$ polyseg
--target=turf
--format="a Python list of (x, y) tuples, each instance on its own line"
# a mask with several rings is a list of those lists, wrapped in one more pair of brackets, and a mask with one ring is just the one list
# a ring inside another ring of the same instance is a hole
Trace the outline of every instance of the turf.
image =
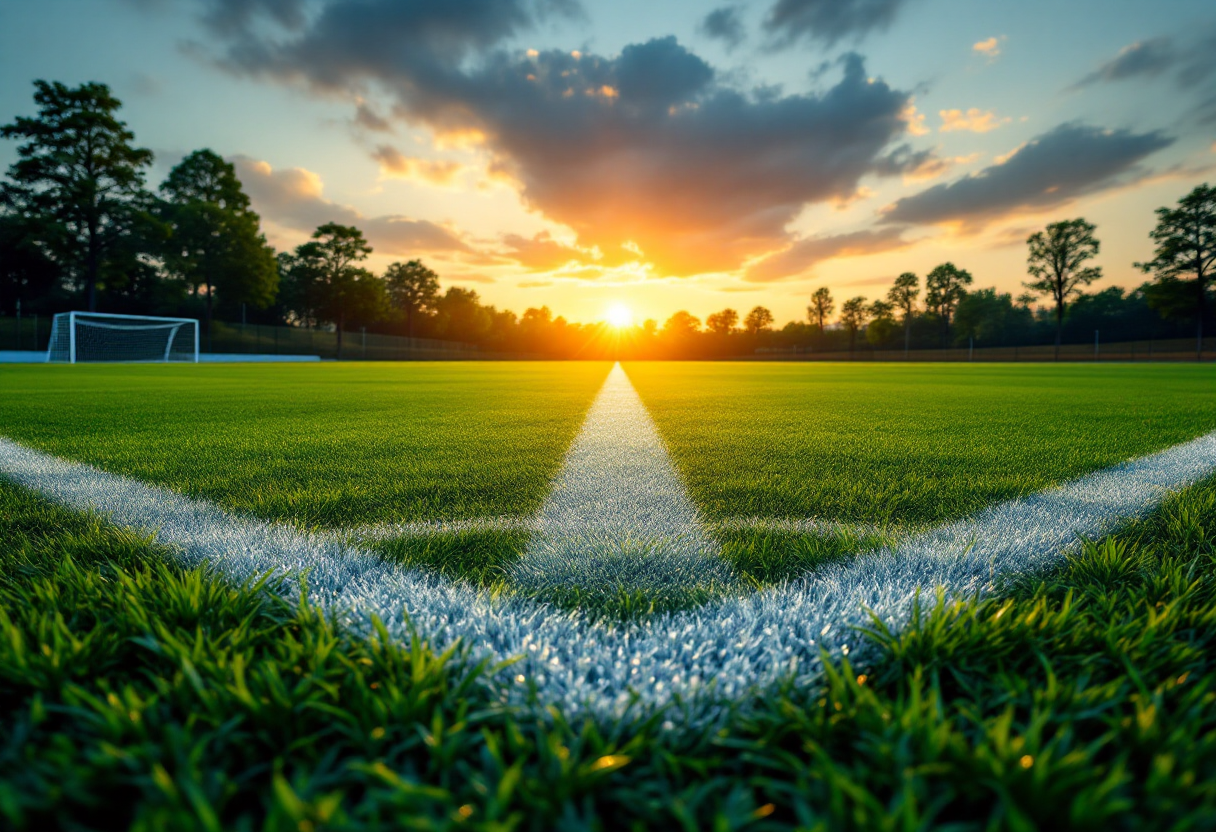
[(821, 686), (778, 685), (724, 711), (717, 724), (688, 731), (676, 711), (608, 724), (567, 720), (562, 714), (500, 705), (494, 668), (471, 667), (459, 657), (353, 636), (325, 618), (252, 586), (234, 587), (203, 570), (184, 570), (146, 540), (55, 506), (0, 480), (0, 826), (16, 830), (67, 829), (665, 829), (1204, 829), (1216, 824), (1216, 482), (1208, 481), (1170, 500), (1157, 514), (1081, 551), (1053, 574), (1024, 579), (990, 600), (926, 608), (905, 632), (871, 632), (865, 667), (835, 661)]
[(530, 513), (538, 508), (610, 365), (602, 363), (461, 363), (151, 366), (13, 366), (0, 373), (0, 433), (34, 447), (196, 496), (260, 517), (326, 528), (419, 519), (446, 519)]
[(670, 363), (626, 364), (630, 378), (649, 409), (698, 506), (711, 518), (750, 516), (787, 518), (814, 517), (851, 522), (925, 525), (960, 518), (989, 504), (1038, 491), (1048, 486), (1216, 430), (1216, 367), (1209, 365), (1033, 365)]

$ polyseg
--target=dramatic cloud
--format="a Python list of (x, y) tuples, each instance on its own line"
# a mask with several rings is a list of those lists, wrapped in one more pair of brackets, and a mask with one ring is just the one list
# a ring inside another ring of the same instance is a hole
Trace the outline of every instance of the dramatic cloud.
[(803, 38), (813, 40), (830, 46), (843, 39), (863, 36), (872, 31), (884, 29), (889, 26), (906, 0), (777, 0), (764, 22), (765, 29), (781, 43), (788, 44)]
[(542, 232), (529, 239), (513, 233), (503, 236), (503, 243), (507, 250), (505, 255), (525, 267), (535, 271), (551, 271), (572, 263), (583, 263), (592, 259), (589, 253), (553, 240), (549, 232)]
[(708, 37), (723, 41), (730, 50), (736, 47), (745, 39), (745, 31), (740, 8), (736, 6), (723, 6), (712, 11), (703, 19), (698, 28), (701, 33)]
[(1065, 204), (1083, 195), (1126, 183), (1126, 175), (1145, 157), (1174, 143), (1172, 139), (1159, 132), (1136, 134), (1126, 130), (1107, 130), (1076, 124), (1064, 124), (1029, 142), (999, 163), (952, 183), (939, 185), (896, 202), (884, 212), (885, 223), (958, 224), (966, 228), (978, 228), (990, 221), (1021, 212), (1035, 212)]
[(940, 110), (939, 114), (942, 120), (941, 132), (965, 131), (980, 133), (990, 132), (1011, 121), (1010, 118), (998, 118), (992, 110), (985, 111), (975, 108), (969, 108), (965, 113), (960, 109)]
[(390, 145), (381, 145), (373, 151), (372, 156), (380, 165), (382, 173), (385, 177), (411, 180), (436, 185), (451, 185), (459, 174), (464, 170), (464, 166), (457, 162), (448, 160), (423, 159), (406, 156)]
[(749, 266), (743, 278), (750, 282), (770, 282), (806, 273), (819, 263), (833, 258), (863, 256), (903, 248), (912, 243), (902, 238), (900, 229), (887, 228), (878, 230), (868, 230), (833, 236), (804, 238), (786, 249)]
[(575, 231), (580, 249), (598, 248), (608, 262), (639, 249), (660, 275), (687, 275), (731, 270), (753, 257), (789, 244), (785, 226), (809, 203), (845, 200), (855, 194), (864, 175), (902, 175), (883, 153), (907, 128), (908, 95), (868, 77), (860, 57), (851, 55), (842, 60), (843, 78), (820, 95), (747, 94), (719, 82), (711, 66), (669, 37), (626, 47), (616, 58), (552, 51), (512, 54), (490, 48), (498, 39), (533, 24), (544, 7), (515, 0), (391, 0), (332, 0), (301, 31), (268, 38), (251, 30), (230, 41), (224, 60), (230, 69), (252, 75), (305, 82), (316, 89), (354, 94), (375, 87), (393, 91), (397, 111), (432, 130), (440, 141), (460, 141), (488, 151), (492, 173), (515, 182), (527, 205)]
[(421, 252), (453, 252), (470, 253), (469, 247), (452, 231), (435, 223), (398, 216), (366, 217), (350, 207), (327, 201), (323, 195), (323, 183), (317, 174), (301, 168), (273, 169), (268, 163), (245, 156), (230, 157), (257, 213), (275, 224), (307, 233), (330, 221), (360, 227), (377, 253), (405, 256), (414, 256)]

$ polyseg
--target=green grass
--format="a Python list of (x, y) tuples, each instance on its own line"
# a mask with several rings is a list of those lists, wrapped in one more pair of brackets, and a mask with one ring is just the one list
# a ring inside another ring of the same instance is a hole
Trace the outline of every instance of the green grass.
[(667, 722), (675, 713), (605, 725), (501, 705), (489, 668), (471, 667), (459, 657), (353, 636), (307, 608), (297, 608), (253, 587), (234, 587), (204, 570), (183, 570), (143, 538), (60, 508), (0, 480), (0, 827), (14, 829), (170, 829), (305, 830), (339, 829), (846, 830), (1211, 829), (1216, 823), (1216, 480), (1194, 487), (1113, 538), (1092, 543), (1053, 574), (1018, 581), (992, 600), (926, 608), (902, 633), (872, 632), (866, 667), (834, 662), (822, 686), (776, 685), (724, 713), (718, 723), (695, 732)]
[[(12, 367), (0, 374), (0, 433), (33, 446), (264, 517), (330, 527), (389, 521), (529, 513), (537, 509), (605, 374), (606, 363), (510, 363)], [(816, 517), (875, 523), (927, 524), (957, 518), (980, 508), (1216, 429), (1216, 367), (1175, 365), (1128, 366), (637, 363), (625, 366), (661, 431), (697, 503), (709, 517)]]
[(923, 525), (959, 518), (991, 503), (1034, 492), (1056, 483), (1216, 430), (1216, 367), (1209, 365), (1029, 365), (686, 363), (630, 363), (625, 368), (654, 418), (698, 505), (711, 517), (819, 517), (847, 521)]
[(0, 373), (0, 434), (56, 454), (215, 501), (227, 507), (264, 518), (327, 527), (417, 519), (447, 519), (532, 512), (538, 508), (609, 367), (603, 363), (452, 363), (153, 366), (13, 366)]

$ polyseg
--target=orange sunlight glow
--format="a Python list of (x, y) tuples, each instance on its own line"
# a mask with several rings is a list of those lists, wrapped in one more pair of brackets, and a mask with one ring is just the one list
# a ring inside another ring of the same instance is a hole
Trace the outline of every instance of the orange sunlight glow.
[(619, 303), (615, 303), (607, 309), (606, 318), (607, 322), (617, 328), (624, 328), (630, 326), (633, 321), (633, 316), (631, 310), (623, 304)]

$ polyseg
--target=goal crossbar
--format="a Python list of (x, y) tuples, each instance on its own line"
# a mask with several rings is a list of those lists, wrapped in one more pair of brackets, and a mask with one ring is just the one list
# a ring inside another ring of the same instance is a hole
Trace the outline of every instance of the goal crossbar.
[(164, 362), (177, 361), (197, 363), (199, 359), (199, 321), (193, 318), (126, 315), (112, 313), (66, 312), (54, 316), (47, 354), (47, 362)]

